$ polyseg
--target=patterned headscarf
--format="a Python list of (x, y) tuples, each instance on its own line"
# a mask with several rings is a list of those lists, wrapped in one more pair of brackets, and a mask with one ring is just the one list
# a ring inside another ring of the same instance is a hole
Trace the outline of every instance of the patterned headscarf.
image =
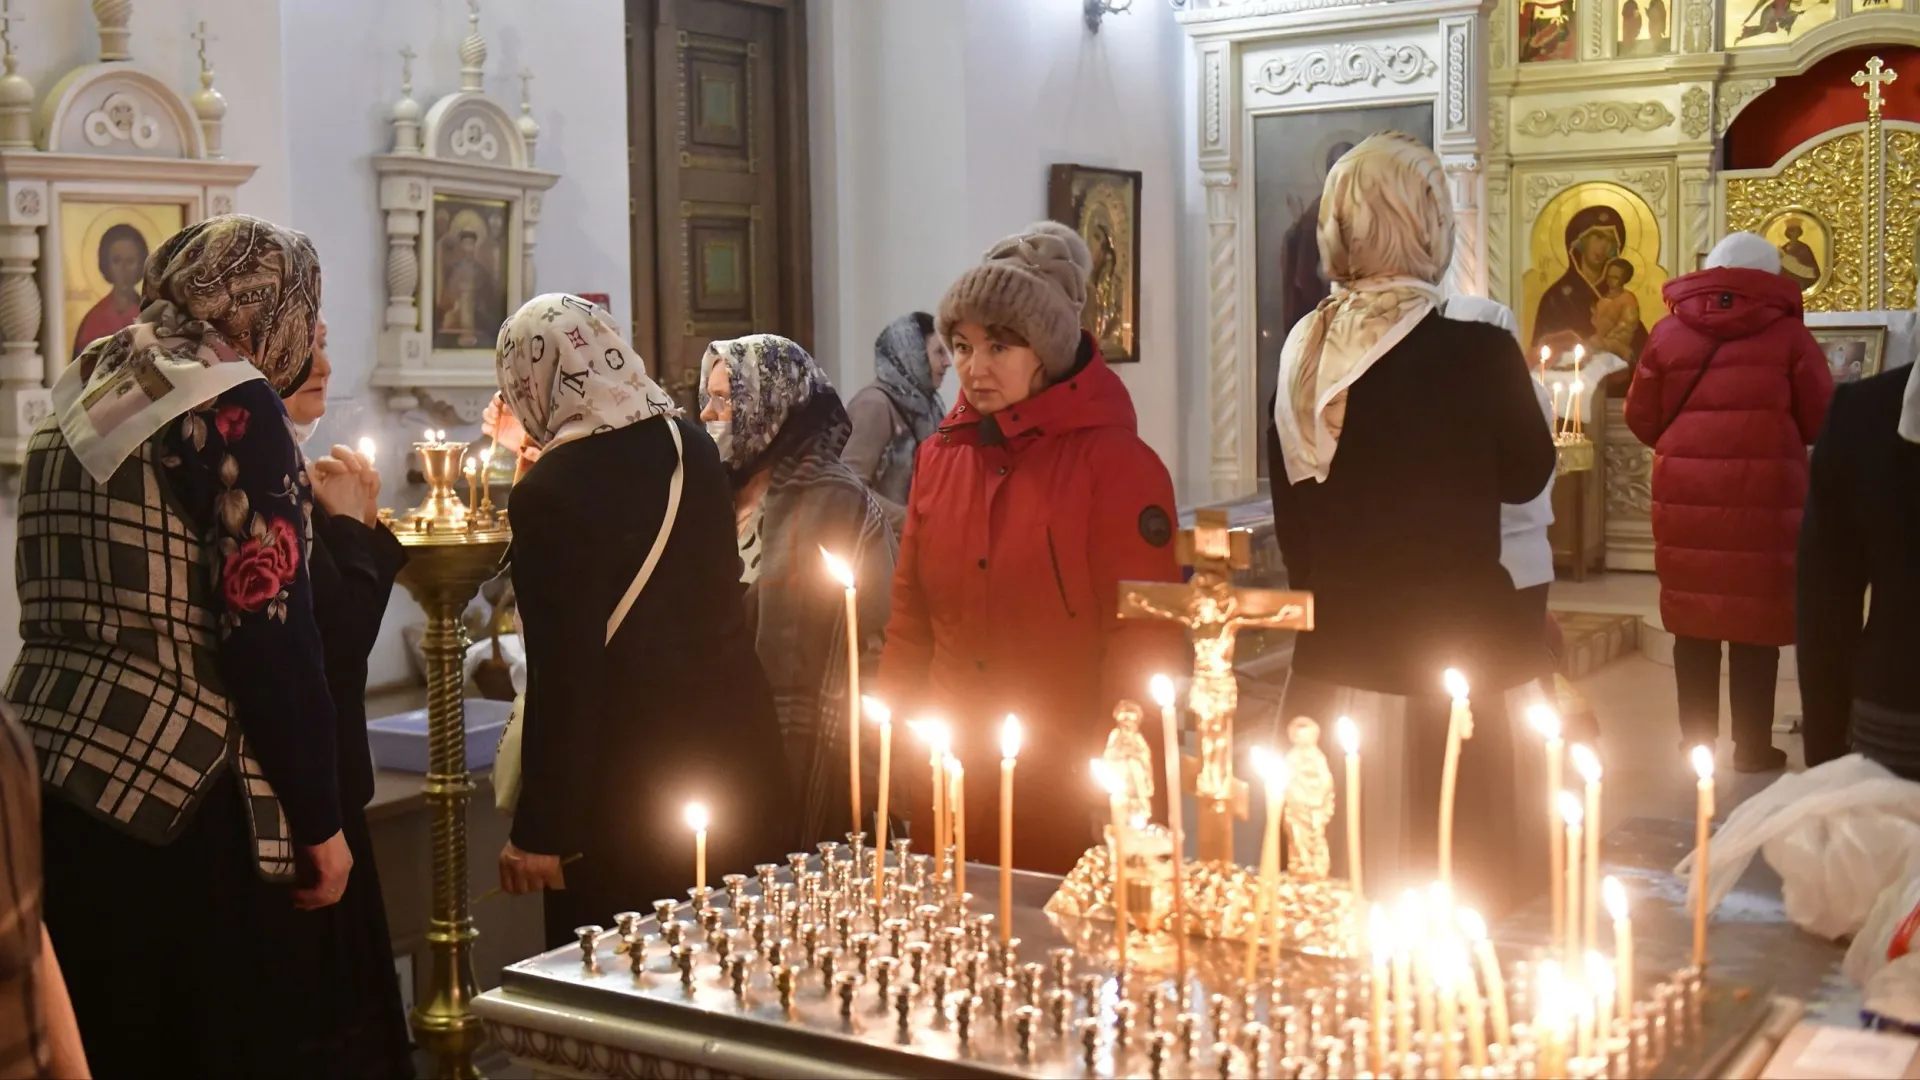
[(587, 300), (568, 294), (543, 294), (527, 302), (501, 327), (496, 350), (496, 376), (503, 400), (524, 428), (531, 443), (545, 452), (568, 441), (624, 427), (658, 415), (679, 415), (673, 401), (646, 373), (643, 360), (619, 335), (608, 312)]
[(707, 387), (715, 364), (726, 365), (733, 411), (731, 456), (725, 463), (737, 482), (748, 478), (814, 433), (824, 429), (838, 441), (830, 448), (835, 455), (845, 444), (849, 421), (834, 389), (814, 359), (799, 344), (780, 336), (761, 334), (711, 343), (701, 361), (699, 388), (703, 409), (708, 399)]
[(73, 452), (96, 480), (104, 483), (139, 446), (173, 419), (243, 382), (262, 377), (283, 397), (300, 387), (310, 368), (321, 295), (321, 273), (315, 249), (305, 235), (247, 215), (224, 215), (196, 223), (171, 236), (148, 260), (142, 285), (142, 309), (135, 324), (91, 344), (61, 375), (53, 388), (54, 411)]
[(1408, 135), (1386, 131), (1363, 140), (1336, 163), (1325, 182), (1317, 228), (1318, 242), (1333, 293), (1292, 328), (1280, 356), (1280, 392), (1274, 414), (1289, 483), (1326, 479), (1343, 424), (1348, 388), (1442, 302), (1440, 287), (1453, 253), (1455, 222), (1441, 164), (1435, 153)]
[(913, 431), (915, 443), (924, 442), (934, 434), (946, 413), (946, 406), (933, 379), (926, 341), (932, 327), (923, 329), (922, 318), (931, 323), (931, 317), (917, 313), (899, 317), (882, 330), (875, 343), (875, 382), (909, 423)]

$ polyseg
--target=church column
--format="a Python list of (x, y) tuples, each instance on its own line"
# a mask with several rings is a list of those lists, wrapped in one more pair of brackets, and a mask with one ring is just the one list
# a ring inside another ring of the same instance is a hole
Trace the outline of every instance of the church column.
[(1208, 41), (1198, 46), (1201, 81), (1198, 161), (1205, 191), (1207, 216), (1208, 344), (1210, 450), (1209, 474), (1213, 499), (1237, 497), (1251, 488), (1254, 454), (1254, 364), (1242, 332), (1241, 282), (1237, 271), (1241, 249), (1237, 54), (1232, 42)]
[(46, 369), (42, 294), (35, 274), (41, 253), (41, 231), (47, 222), (48, 191), (44, 182), (10, 184), (0, 214), (0, 460), (11, 463), (23, 460), (27, 438), (51, 410), (50, 392), (45, 387)]
[(1488, 287), (1486, 226), (1482, 216), (1486, 188), (1482, 165), (1487, 98), (1486, 27), (1482, 14), (1466, 14), (1440, 20), (1444, 90), (1438, 103), (1437, 148), (1442, 158), (1456, 220), (1456, 241), (1447, 287), (1457, 294), (1486, 295)]
[(1691, 273), (1696, 267), (1697, 257), (1711, 250), (1717, 239), (1714, 228), (1712, 171), (1710, 154), (1684, 153), (1677, 158), (1681, 208), (1680, 241), (1676, 248), (1676, 261), (1680, 264), (1672, 268), (1675, 274)]

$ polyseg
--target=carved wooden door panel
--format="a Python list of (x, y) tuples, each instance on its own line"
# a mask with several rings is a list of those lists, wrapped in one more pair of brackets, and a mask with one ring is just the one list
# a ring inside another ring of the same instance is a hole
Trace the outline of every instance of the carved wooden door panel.
[(699, 363), (709, 342), (757, 332), (779, 333), (810, 346), (811, 306), (805, 117), (804, 12), (798, 0), (637, 0), (629, 3), (630, 68), (636, 336), (652, 347), (647, 357), (663, 386), (685, 405), (695, 405)]

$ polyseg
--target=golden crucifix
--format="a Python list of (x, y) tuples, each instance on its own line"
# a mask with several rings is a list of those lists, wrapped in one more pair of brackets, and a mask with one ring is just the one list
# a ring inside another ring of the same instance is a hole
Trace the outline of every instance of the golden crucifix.
[(1885, 99), (1881, 91), (1882, 86), (1897, 81), (1897, 71), (1886, 68), (1880, 56), (1873, 56), (1865, 66), (1865, 70), (1854, 73), (1851, 78), (1852, 84), (1864, 88), (1863, 96), (1867, 104), (1870, 118), (1877, 119), (1881, 114)]
[(1312, 593), (1234, 587), (1230, 573), (1250, 565), (1251, 534), (1229, 528), (1226, 512), (1203, 510), (1196, 513), (1195, 528), (1180, 532), (1176, 549), (1180, 562), (1194, 571), (1188, 584), (1122, 582), (1118, 614), (1121, 619), (1157, 619), (1179, 623), (1190, 632), (1195, 659), (1189, 703), (1200, 738), (1200, 759), (1182, 757), (1182, 775), (1186, 791), (1196, 796), (1199, 810), (1198, 855), (1202, 861), (1232, 861), (1232, 818), (1247, 818), (1247, 785), (1233, 777), (1232, 726), (1238, 699), (1234, 657), (1237, 632), (1243, 629), (1313, 629)]

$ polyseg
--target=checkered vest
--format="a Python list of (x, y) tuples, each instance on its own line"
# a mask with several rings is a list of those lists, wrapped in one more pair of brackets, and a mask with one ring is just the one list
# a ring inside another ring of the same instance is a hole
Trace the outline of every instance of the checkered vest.
[(220, 674), (214, 583), (200, 536), (180, 512), (157, 464), (151, 439), (102, 485), (86, 473), (52, 417), (30, 438), (19, 503), (16, 566), (23, 645), (4, 690), (39, 751), (42, 780), (72, 802), (142, 841), (163, 845), (177, 837), (224, 767), (238, 770), (260, 870), (269, 880), (291, 879), (295, 868), (289, 832), (278, 799), (249, 750)]

